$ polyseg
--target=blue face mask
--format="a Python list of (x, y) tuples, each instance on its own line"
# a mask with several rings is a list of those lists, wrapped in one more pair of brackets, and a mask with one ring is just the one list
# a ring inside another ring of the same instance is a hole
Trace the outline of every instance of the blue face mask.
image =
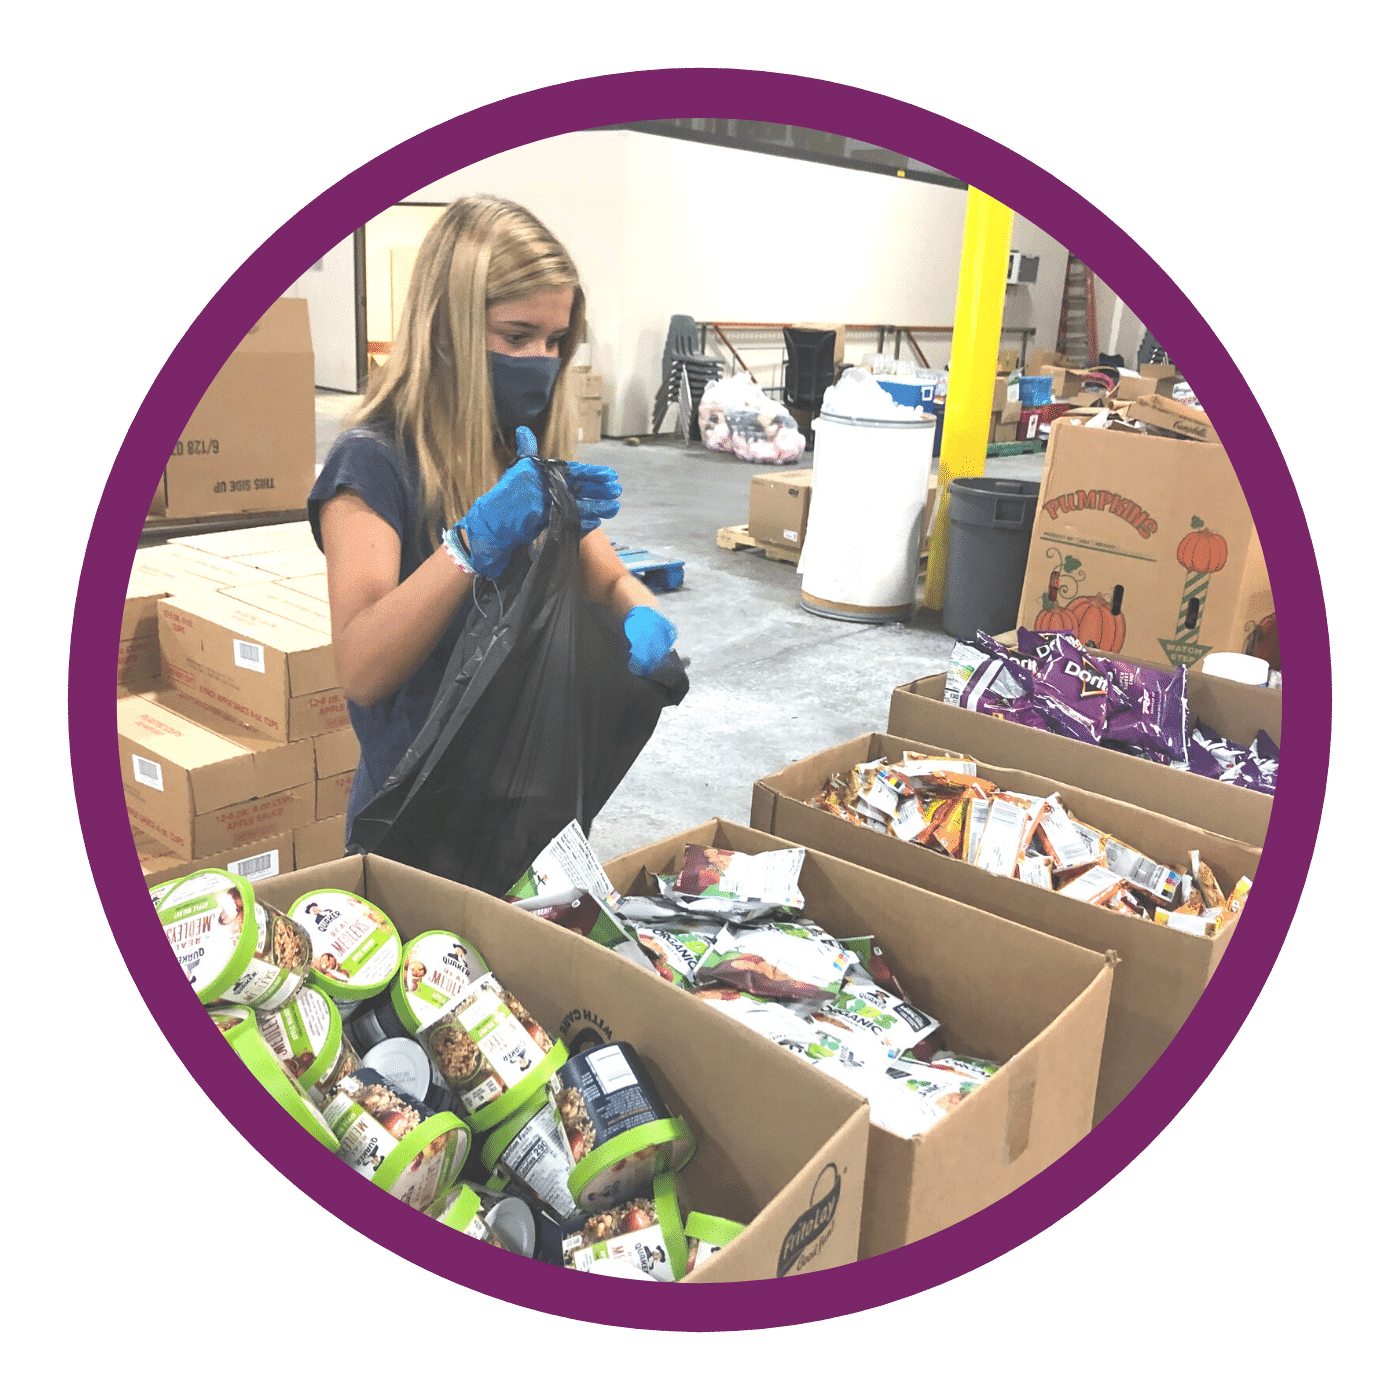
[(488, 351), (489, 365), (496, 416), (507, 442), (513, 442), (515, 429), (522, 426), (534, 428), (547, 409), (560, 366), (560, 358), (551, 356), (513, 356)]

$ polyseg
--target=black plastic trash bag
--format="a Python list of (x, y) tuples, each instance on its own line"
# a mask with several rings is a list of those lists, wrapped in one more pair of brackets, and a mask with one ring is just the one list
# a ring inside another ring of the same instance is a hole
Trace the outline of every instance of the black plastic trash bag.
[(673, 651), (648, 678), (628, 671), (630, 651), (620, 619), (582, 593), (578, 559), (579, 521), (562, 462), (538, 461), (551, 499), (550, 523), (536, 554), (519, 549), (501, 579), (474, 581), (475, 608), (459, 639), (428, 718), (401, 763), (351, 825), (350, 852), (372, 852), (501, 896), (572, 818), (586, 831), (651, 737), (663, 707), (680, 703), (689, 688), (686, 673)]

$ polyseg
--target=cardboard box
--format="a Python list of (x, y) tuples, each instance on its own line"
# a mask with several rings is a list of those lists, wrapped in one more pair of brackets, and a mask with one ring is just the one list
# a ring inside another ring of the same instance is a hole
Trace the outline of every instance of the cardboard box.
[[(984, 871), (930, 850), (856, 825), (805, 804), (819, 793), (830, 775), (911, 748), (928, 748), (907, 737), (868, 733), (761, 778), (753, 788), (751, 825), (812, 849), (826, 852), (1103, 954), (1113, 949), (1122, 960), (1115, 969), (1094, 1120), (1101, 1121), (1149, 1070), (1189, 1015), (1229, 943), (1234, 925), (1211, 937), (1196, 936), (1087, 905), (1054, 892)], [(1046, 796), (1055, 791), (1075, 815), (1162, 863), (1185, 865), (1196, 849), (1228, 889), (1242, 876), (1255, 876), (1260, 852), (1258, 848), (1041, 775), (985, 763), (975, 752), (979, 774), (1012, 791)]]
[[(1029, 771), (1130, 803), (1254, 846), (1262, 846), (1274, 804), (1270, 796), (1095, 745), (1019, 725), (943, 702), (945, 672), (894, 689), (891, 699), (887, 731), (938, 747), (969, 753), (1001, 766)], [(1281, 692), (1194, 672), (1188, 673), (1188, 700), (1192, 714), (1237, 743), (1251, 744), (1261, 727), (1277, 741), (1281, 731)]]
[(131, 580), (162, 586), (167, 595), (181, 595), (193, 592), (206, 592), (246, 583), (265, 582), (268, 577), (263, 572), (236, 560), (207, 555), (173, 543), (138, 550), (133, 565)]
[(159, 600), (167, 594), (162, 584), (135, 576), (128, 581), (118, 646), (117, 683), (134, 689), (153, 681), (159, 676), (159, 654), (157, 608)]
[(314, 548), (315, 541), (308, 521), (293, 521), (274, 525), (236, 528), (183, 536), (178, 542), (181, 547), (225, 558), (237, 558), (245, 555)]
[(173, 448), (164, 476), (166, 516), (175, 518), (303, 508), (314, 480), (316, 460), (314, 366), (307, 301), (282, 297), (258, 320), (213, 380)]
[(279, 580), (260, 583), (246, 584), (221, 591), (228, 597), (249, 606), (299, 624), (328, 636), (332, 635), (328, 602), (289, 587)]
[(1014, 349), (999, 352), (997, 365), (999, 373), (1004, 373), (1008, 374), (1015, 371), (1020, 359), (1019, 351)]
[(354, 768), (316, 780), (315, 789), (315, 820), (320, 821), (333, 817), (343, 818), (348, 811), (348, 799), (355, 772)]
[(751, 478), (748, 530), (756, 541), (790, 549), (800, 549), (804, 539), (812, 492), (812, 469), (801, 469), (757, 474)]
[[(1020, 624), (1031, 628), (1047, 606), (1050, 575), (1059, 575), (1058, 607), (1083, 610), (1080, 638), (1087, 645), (1195, 667), (1210, 650), (1245, 651), (1258, 623), (1275, 610), (1262, 550), (1240, 485), (1222, 446), (1136, 433), (1118, 433), (1087, 427), (1070, 420), (1051, 427), (1019, 616)], [(1078, 593), (1066, 603), (1066, 588), (1071, 578)]]
[(245, 724), (264, 737), (285, 743), (327, 732), (350, 722), (337, 681), (330, 635), (248, 605), (219, 592), (164, 600), (158, 605), (163, 676), (182, 694), (209, 706), (236, 723)]
[(168, 852), (139, 828), (132, 827), (142, 871), (148, 887), (204, 869), (227, 869), (252, 881), (267, 878), (293, 869), (293, 838), (289, 831), (200, 859), (186, 859)]
[(264, 573), (279, 579), (289, 577), (303, 577), (325, 571), (325, 557), (314, 544), (308, 547), (239, 556), (238, 562), (255, 567)]
[(278, 580), (284, 587), (328, 603), (328, 576), (323, 572), (315, 575)]
[(1140, 364), (1138, 368), (1139, 377), (1156, 386), (1149, 391), (1169, 397), (1176, 385), (1181, 382), (1179, 374), (1174, 366), (1161, 364)]
[(293, 833), (294, 868), (300, 870), (342, 859), (346, 851), (346, 821), (344, 815), (338, 815), (295, 829)]
[(1071, 399), (1083, 392), (1085, 371), (1070, 368), (1060, 365), (1047, 366), (1044, 372), (1052, 379), (1052, 394), (1055, 399)]
[[(933, 1234), (1001, 1199), (1057, 1159), (1089, 1131), (1113, 970), (1105, 957), (818, 852), (807, 853), (799, 882), (806, 901), (804, 913), (838, 936), (874, 935), (891, 961), (915, 1005), (940, 1019), (950, 1048), (990, 1058), (1003, 1067), (953, 1113), (911, 1140), (871, 1125), (860, 1251), (862, 1259)], [(746, 827), (718, 820), (610, 861), (604, 869), (622, 893), (655, 892), (648, 875), (677, 872), (687, 843), (751, 853), (789, 847), (791, 843)], [(695, 999), (678, 988), (668, 988), (679, 998)]]
[(1074, 368), (1074, 363), (1070, 358), (1056, 351), (1041, 349), (1037, 349), (1031, 352), (1023, 374), (1036, 377), (1047, 375), (1056, 367)]
[(1125, 417), (1197, 442), (1220, 444), (1220, 438), (1213, 428), (1207, 415), (1200, 410), (1159, 395), (1155, 394), (1135, 400), (1125, 411)]
[(602, 437), (602, 400), (586, 399), (578, 402), (575, 406), (575, 419), (577, 426), (577, 442), (581, 444), (600, 442)]
[[(269, 880), (259, 890), (278, 908), (317, 888), (332, 887), (362, 893), (387, 913), (405, 937), (429, 928), (466, 934), (505, 986), (523, 1002), (546, 1030), (575, 1049), (614, 1039), (633, 1045), (674, 1115), (683, 1116), (695, 1136), (697, 1151), (678, 1177), (685, 1207), (748, 1223), (741, 1235), (704, 1263), (683, 1284), (792, 1276), (853, 1262), (857, 1256), (869, 1130), (868, 1107), (850, 1090), (798, 1063), (795, 1057), (665, 985), (659, 978), (577, 935), (464, 886), (371, 855), (350, 858)], [(464, 1264), (464, 1283), (478, 1265)]]
[(117, 698), (118, 745), (126, 805), (132, 823), (179, 857), (196, 860), (292, 831), (294, 826), (312, 821), (315, 808), (314, 757), (311, 744), (275, 744), (208, 717), (205, 724), (147, 694), (128, 694)]
[(312, 741), (315, 760), (315, 772), (318, 780), (354, 770), (358, 766), (360, 755), (360, 745), (353, 729), (346, 727), (316, 736)]
[(601, 399), (603, 392), (603, 381), (601, 373), (574, 368), (566, 375), (566, 388), (577, 399)]

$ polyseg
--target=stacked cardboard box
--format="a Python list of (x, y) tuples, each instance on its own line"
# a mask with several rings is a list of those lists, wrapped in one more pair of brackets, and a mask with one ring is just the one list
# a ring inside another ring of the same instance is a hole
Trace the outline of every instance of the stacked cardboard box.
[[(757, 474), (751, 479), (748, 532), (758, 544), (785, 550), (800, 551), (803, 545), (811, 500), (813, 471), (808, 468)], [(932, 521), (938, 485), (937, 470), (930, 474), (921, 537), (926, 542)]]
[(578, 443), (592, 443), (600, 441), (602, 436), (602, 375), (591, 370), (574, 368), (566, 371), (564, 388), (573, 401)]
[(282, 297), (257, 321), (213, 380), (175, 444), (150, 508), (151, 515), (182, 518), (296, 509), (304, 505), (316, 470), (314, 360), (306, 300)]
[[(206, 865), (227, 866), (255, 878), (337, 857), (344, 852), (344, 820), (359, 751), (335, 672), (323, 560), (305, 523), (195, 536), (139, 554), (130, 583), (119, 666), (118, 729), (127, 806), (143, 867), (151, 881)], [(153, 629), (157, 665), (149, 662)]]

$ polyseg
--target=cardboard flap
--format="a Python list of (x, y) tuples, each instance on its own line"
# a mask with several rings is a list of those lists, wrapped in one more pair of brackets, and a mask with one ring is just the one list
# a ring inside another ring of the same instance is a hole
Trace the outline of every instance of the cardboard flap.
[(240, 561), (276, 578), (309, 576), (325, 569), (325, 559), (320, 550), (313, 543), (304, 547), (246, 554), (238, 556)]
[(231, 529), (185, 536), (180, 539), (179, 544), (191, 550), (226, 558), (236, 558), (243, 555), (302, 549), (315, 546), (309, 522), (296, 521), (274, 525)]
[(183, 542), (172, 542), (157, 549), (143, 551), (137, 556), (138, 563), (153, 564), (219, 588), (266, 581), (265, 573), (234, 558), (224, 558), (189, 547)]

